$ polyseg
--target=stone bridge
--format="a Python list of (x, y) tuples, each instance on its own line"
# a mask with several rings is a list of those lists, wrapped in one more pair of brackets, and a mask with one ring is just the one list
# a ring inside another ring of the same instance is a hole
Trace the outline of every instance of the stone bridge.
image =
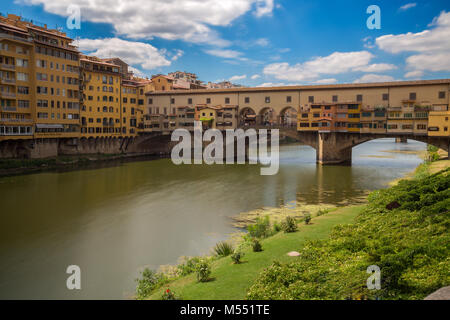
[[(403, 141), (410, 139), (426, 143), (435, 146), (448, 152), (450, 144), (450, 137), (431, 137), (424, 135), (401, 134), (387, 133), (383, 134), (363, 133), (333, 132), (298, 132), (296, 127), (290, 126), (249, 126), (241, 128), (245, 130), (249, 128), (258, 129), (280, 129), (280, 138), (287, 136), (315, 149), (317, 162), (324, 165), (335, 165), (340, 164), (347, 165), (351, 164), (352, 156), (352, 148), (367, 141), (383, 138), (397, 138)], [(132, 142), (125, 152), (133, 152), (157, 154), (170, 154), (171, 149), (176, 142), (170, 142), (170, 133), (164, 134), (154, 133), (138, 137)]]

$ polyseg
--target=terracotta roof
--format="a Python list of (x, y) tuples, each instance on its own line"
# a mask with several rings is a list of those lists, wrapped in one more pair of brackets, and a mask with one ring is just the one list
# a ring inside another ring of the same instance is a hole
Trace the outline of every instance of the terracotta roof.
[(365, 88), (398, 87), (420, 85), (430, 85), (443, 84), (450, 85), (450, 79), (438, 79), (436, 80), (428, 80), (406, 81), (387, 82), (348, 84), (318, 85), (289, 86), (271, 87), (249, 87), (241, 88), (219, 89), (208, 89), (174, 90), (169, 91), (149, 92), (145, 94), (150, 95), (178, 95), (194, 93), (201, 94), (226, 93), (238, 93), (242, 92), (245, 93), (258, 92), (281, 91), (310, 90), (348, 89)]

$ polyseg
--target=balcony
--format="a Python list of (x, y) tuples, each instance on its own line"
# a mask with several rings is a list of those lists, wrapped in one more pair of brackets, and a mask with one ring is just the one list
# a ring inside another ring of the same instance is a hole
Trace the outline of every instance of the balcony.
[(6, 107), (2, 107), (2, 111), (7, 112), (15, 112), (17, 111), (17, 107), (13, 106), (4, 106)]
[(0, 97), (8, 99), (14, 99), (16, 98), (16, 94), (15, 93), (7, 92), (0, 92)]
[(15, 70), (15, 65), (2, 63), (1, 65), (0, 63), (0, 67), (1, 69), (10, 70)]
[(30, 37), (28, 37), (24, 38), (20, 37), (5, 33), (0, 33), (0, 38), (4, 38), (17, 41), (31, 43), (33, 42), (33, 39)]
[(10, 84), (8, 85), (15, 84), (16, 82), (16, 80), (14, 79), (5, 78), (1, 78), (0, 80), (2, 84)]

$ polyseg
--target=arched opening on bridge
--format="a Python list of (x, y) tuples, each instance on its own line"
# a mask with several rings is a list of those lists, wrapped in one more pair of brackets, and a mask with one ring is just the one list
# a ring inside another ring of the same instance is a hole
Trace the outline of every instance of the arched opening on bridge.
[(279, 117), (279, 123), (281, 126), (288, 127), (296, 127), (297, 125), (297, 111), (294, 107), (288, 106), (281, 110)]
[(256, 117), (257, 119), (256, 113), (253, 109), (249, 107), (246, 107), (242, 109), (239, 114), (239, 126), (251, 126), (256, 125)]
[(258, 117), (257, 124), (267, 126), (271, 126), (276, 124), (277, 123), (276, 114), (273, 108), (267, 107), (264, 108), (260, 110)]

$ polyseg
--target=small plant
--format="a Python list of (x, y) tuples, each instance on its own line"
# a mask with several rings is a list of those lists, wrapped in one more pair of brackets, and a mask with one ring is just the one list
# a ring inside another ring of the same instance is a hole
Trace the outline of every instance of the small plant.
[(239, 251), (235, 251), (231, 256), (231, 258), (234, 264), (240, 264), (241, 262), (241, 260), (244, 255), (243, 253)]
[(252, 246), (253, 252), (261, 252), (262, 250), (262, 246), (259, 240), (257, 239), (253, 239), (252, 242)]
[(209, 277), (211, 273), (211, 267), (208, 261), (204, 259), (203, 259), (199, 261), (196, 266), (197, 280), (200, 282), (205, 282), (209, 281)]
[(199, 263), (201, 259), (199, 257), (195, 257), (187, 258), (185, 257), (183, 261), (177, 266), (179, 274), (182, 276), (185, 276), (193, 273), (196, 271), (196, 267), (198, 263)]
[(269, 218), (270, 217), (266, 216), (263, 218), (257, 218), (256, 223), (248, 226), (247, 229), (249, 233), (252, 238), (264, 238), (270, 236), (270, 223)]
[(319, 209), (316, 214), (316, 216), (320, 216), (324, 215), (328, 213), (328, 210), (324, 209)]
[(273, 232), (274, 234), (280, 232), (282, 229), (280, 224), (278, 223), (274, 223), (273, 226)]
[(164, 283), (165, 283), (166, 279), (163, 275), (147, 268), (141, 272), (141, 278), (136, 280), (138, 284), (136, 288), (137, 299), (143, 299), (150, 295), (152, 291), (159, 287)]
[(287, 216), (285, 220), (286, 221), (283, 221), (281, 226), (282, 228), (285, 233), (292, 233), (297, 231), (298, 229), (297, 224), (294, 218), (290, 216)]
[(220, 241), (222, 242), (217, 243), (215, 247), (214, 246), (214, 251), (217, 256), (224, 257), (228, 256), (233, 253), (233, 246), (229, 243), (225, 241)]
[(168, 288), (169, 289), (165, 290), (162, 296), (162, 300), (178, 300), (178, 299), (173, 291), (172, 291)]
[(308, 212), (308, 214), (305, 214), (304, 219), (306, 225), (310, 224), (311, 220), (311, 216)]

